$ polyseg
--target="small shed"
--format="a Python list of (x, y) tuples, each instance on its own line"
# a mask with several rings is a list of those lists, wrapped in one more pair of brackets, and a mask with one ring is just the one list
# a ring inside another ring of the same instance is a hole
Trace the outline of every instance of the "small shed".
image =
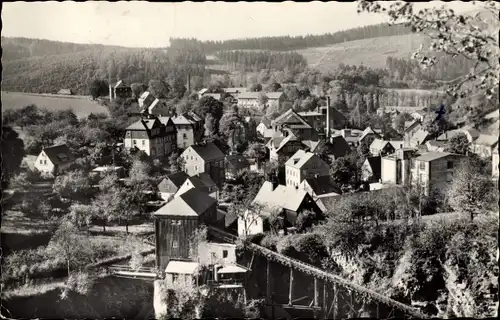
[(165, 270), (167, 286), (171, 286), (176, 281), (187, 283), (190, 281), (195, 282), (197, 277), (197, 273), (199, 269), (199, 265), (197, 262), (183, 261), (170, 261), (167, 266)]
[(74, 95), (74, 91), (71, 89), (60, 89), (57, 94), (62, 95)]

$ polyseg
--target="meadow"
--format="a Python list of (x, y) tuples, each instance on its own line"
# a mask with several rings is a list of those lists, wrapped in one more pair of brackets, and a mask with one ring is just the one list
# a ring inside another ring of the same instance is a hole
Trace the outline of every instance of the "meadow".
[(403, 35), (371, 38), (347, 42), (325, 47), (319, 47), (297, 50), (298, 53), (303, 55), (308, 63), (309, 67), (324, 71), (328, 71), (337, 68), (339, 64), (354, 65), (362, 65), (373, 68), (386, 68), (386, 59), (390, 56), (396, 58), (410, 58), (411, 54), (425, 41), (425, 37), (417, 34)]
[(15, 92), (6, 92), (2, 91), (1, 98), (2, 106), (3, 110), (14, 109), (18, 109), (34, 103), (40, 108), (44, 108), (53, 111), (71, 109), (79, 118), (86, 117), (91, 113), (104, 113), (108, 114), (108, 110), (94, 101), (93, 102), (89, 96), (71, 96), (53, 95), (39, 94)]

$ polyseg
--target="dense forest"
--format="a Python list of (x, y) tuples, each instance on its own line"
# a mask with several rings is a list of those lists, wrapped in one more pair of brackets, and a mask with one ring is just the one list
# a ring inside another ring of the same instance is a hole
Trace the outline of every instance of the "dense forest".
[(377, 24), (377, 25), (366, 26), (337, 32), (320, 35), (294, 36), (296, 37), (286, 36), (266, 37), (242, 39), (235, 39), (219, 41), (197, 41), (193, 39), (188, 39), (170, 38), (170, 48), (182, 46), (188, 41), (194, 41), (198, 46), (202, 46), (205, 53), (212, 53), (225, 50), (266, 50), (285, 51), (301, 49), (312, 47), (318, 47), (332, 45), (339, 43), (362, 39), (398, 35), (402, 35), (410, 33), (410, 29), (402, 25)]
[(307, 62), (303, 56), (295, 52), (285, 53), (277, 53), (270, 51), (222, 51), (215, 53), (215, 56), (219, 61), (224, 63), (234, 70), (243, 71), (259, 71), (263, 69), (292, 70), (303, 71), (307, 66)]
[(41, 39), (17, 38), (1, 37), (2, 47), (3, 52), (2, 55), (2, 60), (5, 61), (14, 60), (32, 57), (38, 57), (50, 55), (55, 55), (71, 53), (82, 52), (91, 50), (95, 51), (110, 50), (126, 50), (131, 51), (140, 49), (127, 48), (116, 46), (111, 46), (99, 44), (86, 44), (70, 43), (57, 41), (53, 41)]

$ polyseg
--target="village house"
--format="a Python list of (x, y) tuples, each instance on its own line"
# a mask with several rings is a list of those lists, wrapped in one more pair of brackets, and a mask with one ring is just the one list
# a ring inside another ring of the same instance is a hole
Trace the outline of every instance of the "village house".
[(417, 157), (412, 161), (411, 178), (412, 184), (422, 187), (425, 194), (429, 195), (430, 191), (433, 190), (444, 192), (453, 179), (453, 174), (456, 168), (459, 167), (461, 161), (465, 159), (466, 156), (442, 152), (428, 152)]
[(109, 88), (109, 95), (110, 101), (114, 101), (116, 99), (124, 99), (131, 98), (132, 96), (132, 92), (131, 87), (127, 85), (121, 80), (120, 79), (113, 87), (110, 83)]
[(174, 197), (177, 197), (183, 194), (189, 190), (195, 188), (199, 189), (198, 190), (208, 194), (215, 199), (219, 199), (219, 190), (216, 184), (207, 173), (201, 173), (188, 177), (178, 190)]
[(422, 145), (424, 145), (430, 139), (430, 135), (428, 131), (421, 129), (414, 134), (410, 137), (409, 142), (409, 146), (406, 147), (415, 148)]
[(291, 156), (285, 164), (286, 180), (286, 186), (298, 188), (302, 181), (307, 178), (312, 178), (325, 176), (329, 176), (329, 166), (322, 160), (316, 154), (302, 150), (298, 150), (295, 154)]
[(241, 171), (250, 169), (250, 163), (248, 159), (243, 155), (239, 154), (231, 154), (226, 156), (225, 162), (226, 170), (226, 179), (234, 179)]
[(196, 285), (198, 282), (198, 273), (200, 269), (199, 263), (190, 261), (180, 261), (173, 260), (169, 261), (165, 270), (165, 279), (167, 286), (171, 286), (175, 283), (179, 283)]
[(208, 93), (208, 88), (204, 88), (200, 89), (197, 93), (196, 92), (198, 100), (200, 100), (207, 91)]
[(267, 103), (265, 104), (269, 107), (274, 107), (278, 110), (280, 110), (281, 107), (284, 101), (285, 103), (286, 99), (286, 95), (282, 92), (267, 92), (266, 95), (268, 99)]
[(171, 260), (190, 260), (190, 240), (200, 226), (206, 224), (217, 225), (217, 201), (205, 193), (195, 188), (193, 188), (167, 203), (154, 213), (155, 221), (156, 251), (156, 267), (161, 271), (166, 270), (167, 266)]
[(66, 144), (62, 144), (44, 148), (42, 150), (36, 159), (34, 166), (38, 171), (45, 175), (54, 177), (56, 176), (65, 170), (69, 169), (74, 163), (75, 159), (69, 148)]
[(135, 149), (143, 151), (150, 157), (157, 158), (169, 155), (177, 149), (176, 138), (177, 132), (174, 124), (170, 119), (163, 124), (156, 116), (151, 116), (142, 118), (125, 129), (124, 147), (130, 150)]
[(141, 111), (142, 112), (146, 112), (147, 110), (147, 113), (151, 114), (153, 113), (153, 109), (160, 104), (160, 100), (154, 96), (154, 95), (147, 91), (144, 91), (138, 99), (138, 104)]
[[(344, 156), (350, 152), (351, 148), (345, 139), (341, 135), (337, 135), (335, 136), (331, 136), (329, 140), (331, 140), (330, 141), (323, 144), (323, 142), (320, 143), (320, 147), (324, 146), (325, 148), (324, 153), (328, 155), (328, 156), (332, 161)], [(314, 153), (316, 151), (310, 150)]]
[(424, 111), (422, 110), (419, 110), (415, 111), (410, 114), (413, 118), (414, 119), (422, 123), (424, 121), (428, 114)]
[(497, 181), (498, 181), (499, 177), (499, 159), (498, 144), (497, 144), (494, 149), (492, 155), (492, 178)]
[(368, 183), (379, 182), (381, 178), (381, 156), (373, 156), (371, 157), (367, 157), (364, 162), (361, 169), (362, 173), (362, 177), (361, 180)]
[(294, 226), (298, 216), (305, 210), (309, 210), (321, 214), (321, 210), (308, 192), (301, 189), (279, 185), (275, 188), (272, 182), (265, 181), (254, 200), (253, 203), (262, 209), (257, 212), (250, 210), (246, 211), (243, 217), (238, 217), (238, 235), (245, 236), (264, 232), (270, 229), (267, 219), (273, 214), (277, 214), (282, 221), (280, 229), (286, 230), (290, 227)]
[(349, 129), (345, 128), (340, 130), (336, 133), (334, 134), (339, 134), (343, 137), (350, 147), (357, 147), (359, 144), (359, 140), (362, 134), (362, 131), (357, 129)]
[(288, 136), (284, 137), (277, 137), (273, 138), (265, 145), (269, 150), (269, 157), (270, 161), (285, 162), (291, 156), (296, 152), (301, 149), (308, 149), (308, 147), (303, 143), (293, 134), (289, 134)]
[(380, 138), (380, 135), (373, 130), (372, 128), (368, 127), (361, 133), (361, 135), (358, 140), (358, 145), (362, 143), (366, 143), (368, 146), (376, 139)]
[(158, 185), (158, 190), (162, 199), (166, 201), (170, 201), (179, 190), (179, 189), (189, 177), (185, 172), (181, 171), (179, 172), (173, 173), (166, 176)]
[(91, 176), (99, 178), (103, 178), (106, 174), (112, 173), (116, 174), (119, 178), (124, 178), (126, 177), (126, 173), (124, 167), (120, 166), (101, 166), (94, 168), (90, 173)]
[(184, 113), (184, 114), (173, 117), (160, 117), (160, 121), (164, 123), (168, 122), (170, 118), (175, 126), (177, 131), (176, 142), (178, 149), (185, 149), (190, 146), (199, 142), (202, 137), (204, 132), (203, 123), (202, 119), (192, 112)]
[(479, 136), (480, 134), (477, 130), (473, 129), (468, 129), (460, 128), (462, 129), (449, 130), (438, 136), (436, 140), (439, 141), (449, 141), (455, 136), (459, 134), (465, 134), (469, 143), (473, 143)]
[(236, 245), (225, 243), (201, 242), (198, 247), (198, 260), (199, 264), (213, 267), (213, 275), (206, 283), (210, 285), (215, 285), (219, 288), (244, 288), (246, 283), (246, 279), (245, 275), (250, 271), (245, 267), (238, 264), (236, 254)]
[(412, 158), (415, 158), (416, 150), (412, 148), (402, 148), (396, 150), (394, 154), (386, 155), (381, 158), (381, 184), (398, 185), (409, 185), (411, 181), (411, 172)]
[(264, 138), (271, 138), (275, 132), (272, 128), (271, 124), (271, 120), (270, 120), (263, 118), (260, 122), (256, 129), (259, 134)]
[(181, 155), (185, 161), (185, 171), (190, 176), (205, 172), (209, 174), (209, 175), (219, 188), (222, 188), (225, 180), (225, 155), (214, 143), (210, 142), (211, 143), (202, 143), (189, 146)]
[(472, 143), (471, 147), (471, 151), (479, 156), (484, 158), (488, 158), (492, 156), (493, 149), (498, 145), (498, 136), (489, 135), (485, 134), (480, 134), (476, 140)]
[(314, 128), (319, 132), (317, 133), (325, 137), (326, 133), (326, 118), (325, 114), (320, 111), (319, 107), (318, 105), (317, 110), (300, 112), (297, 114), (301, 117)]
[(420, 130), (422, 129), (422, 125), (420, 121), (416, 120), (412, 120), (414, 121), (407, 121), (405, 122), (404, 137), (404, 144), (406, 148), (410, 145), (410, 141), (414, 134)]
[(337, 184), (334, 182), (332, 177), (328, 175), (310, 178), (306, 178), (300, 183), (299, 188), (307, 192), (313, 199), (316, 203), (318, 207), (322, 212), (326, 212), (326, 208), (324, 202), (333, 197), (338, 197), (341, 193), (341, 191)]
[(247, 92), (247, 88), (241, 87), (232, 87), (230, 88), (224, 88), (224, 92), (229, 94), (235, 98), (238, 99), (239, 95), (242, 93)]
[(274, 131), (278, 132), (287, 129), (291, 130), (296, 137), (301, 140), (318, 140), (318, 133), (308, 122), (292, 109), (290, 109), (272, 121), (271, 125)]
[(396, 149), (389, 141), (380, 139), (375, 139), (370, 145), (370, 153), (374, 156), (383, 156), (394, 153)]

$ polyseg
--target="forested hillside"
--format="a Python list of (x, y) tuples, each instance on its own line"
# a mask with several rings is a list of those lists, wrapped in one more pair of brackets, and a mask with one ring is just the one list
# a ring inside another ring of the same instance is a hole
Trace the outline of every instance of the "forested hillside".
[[(92, 50), (92, 51), (125, 49), (124, 47), (112, 46), (107, 46), (100, 44), (85, 44), (71, 43), (38, 39), (1, 37), (2, 49), (3, 49), (2, 60), (5, 61), (34, 57), (72, 53), (87, 51)], [(131, 48), (127, 48), (127, 50), (135, 50)]]
[[(195, 41), (203, 48), (206, 53), (212, 53), (225, 50), (268, 50), (285, 51), (301, 49), (312, 47), (318, 47), (331, 45), (339, 43), (362, 39), (407, 34), (411, 31), (402, 25), (398, 25), (390, 26), (386, 24), (378, 24), (330, 33), (319, 35), (296, 36), (294, 37), (288, 36), (268, 37), (241, 39), (235, 39), (220, 41)], [(184, 45), (187, 40), (194, 40), (188, 39), (170, 38), (170, 47), (173, 48)]]
[(34, 57), (3, 62), (3, 75), (2, 90), (25, 92), (55, 93), (62, 88), (72, 88), (76, 94), (89, 94), (88, 87), (91, 80), (95, 78), (107, 80), (113, 82), (120, 78), (128, 83), (147, 83), (152, 79), (166, 79), (170, 82), (186, 82), (185, 69), (189, 68), (192, 77), (205, 77), (205, 55), (201, 53), (197, 54), (192, 50), (166, 52), (158, 49), (120, 49), (114, 50), (106, 48), (105, 50), (96, 50), (48, 56)]
[(292, 70), (303, 71), (307, 66), (307, 62), (303, 56), (294, 52), (288, 53), (265, 51), (222, 51), (215, 53), (215, 57), (221, 62), (226, 64), (234, 71), (259, 71), (263, 69)]

